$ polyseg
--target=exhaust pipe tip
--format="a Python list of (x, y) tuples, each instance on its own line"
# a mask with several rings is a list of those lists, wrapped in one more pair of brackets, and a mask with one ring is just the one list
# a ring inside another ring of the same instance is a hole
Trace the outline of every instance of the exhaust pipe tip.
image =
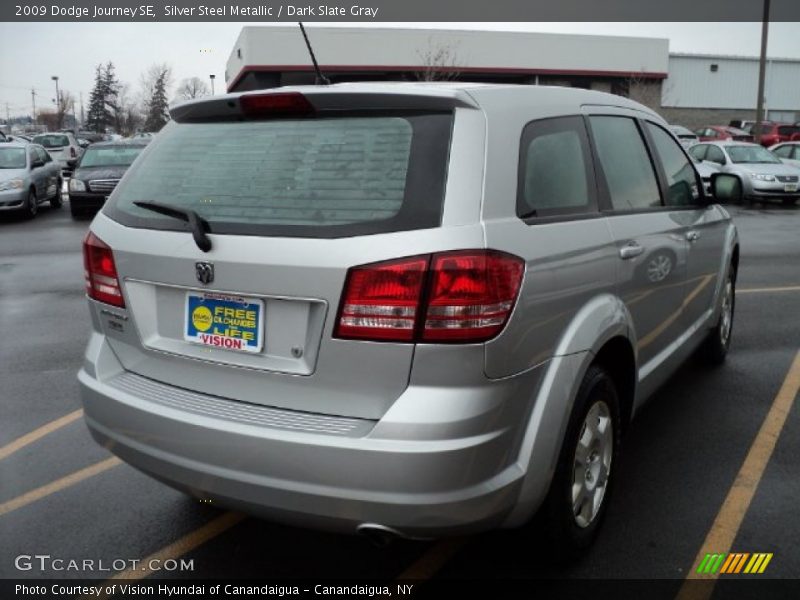
[(391, 545), (397, 539), (405, 537), (399, 531), (383, 525), (371, 523), (366, 523), (359, 525), (356, 529), (356, 533), (367, 538), (376, 548), (385, 548)]

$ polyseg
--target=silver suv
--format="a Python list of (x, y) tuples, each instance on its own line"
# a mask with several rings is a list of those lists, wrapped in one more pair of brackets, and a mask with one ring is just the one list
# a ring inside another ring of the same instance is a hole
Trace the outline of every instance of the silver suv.
[(191, 102), (172, 108), (172, 121), (138, 157), (93, 223), (84, 243), (86, 286), (93, 327), (80, 380), (87, 424), (96, 440), (130, 464), (172, 486), (221, 505), (304, 526), (370, 534), (429, 537), (524, 525), (539, 510), (558, 549), (573, 555), (591, 544), (609, 501), (623, 432), (642, 403), (698, 347), (711, 362), (721, 362), (729, 348), (739, 250), (736, 230), (727, 212), (706, 197), (692, 162), (659, 115), (625, 98), (578, 89), (464, 84), (358, 84), (253, 91)]

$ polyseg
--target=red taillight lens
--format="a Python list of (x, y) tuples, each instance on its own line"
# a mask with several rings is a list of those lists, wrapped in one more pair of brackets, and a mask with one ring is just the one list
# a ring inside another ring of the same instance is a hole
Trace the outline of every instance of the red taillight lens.
[(89, 231), (84, 240), (83, 245), (86, 291), (90, 298), (119, 307), (124, 308), (125, 304), (122, 295), (113, 255), (111, 248)]
[(348, 272), (334, 336), (340, 338), (404, 342), (479, 342), (488, 340), (498, 334), (506, 324), (518, 296), (524, 270), (524, 262), (516, 256), (492, 250), (467, 250), (420, 256), (353, 268)]
[(413, 341), (420, 300), (429, 260), (427, 255), (353, 268), (348, 273), (335, 334), (337, 338), (368, 339), (388, 341)]
[(466, 251), (434, 255), (431, 266), (432, 277), (424, 328), (422, 336), (423, 341), (485, 341), (501, 331), (510, 316), (519, 291), (525, 264), (519, 257), (495, 251)]
[(70, 147), (70, 154), (72, 158), (75, 158), (76, 156), (76, 151), (74, 147)]
[(294, 92), (259, 94), (247, 94), (240, 97), (240, 107), (245, 117), (251, 118), (277, 116), (309, 115), (315, 112), (313, 105), (302, 94)]

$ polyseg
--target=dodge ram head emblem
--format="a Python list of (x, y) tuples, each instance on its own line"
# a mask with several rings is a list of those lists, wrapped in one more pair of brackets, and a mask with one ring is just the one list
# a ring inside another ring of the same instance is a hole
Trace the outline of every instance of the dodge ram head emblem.
[(214, 265), (209, 262), (197, 262), (195, 266), (196, 268), (196, 276), (199, 281), (204, 284), (208, 284), (214, 281)]

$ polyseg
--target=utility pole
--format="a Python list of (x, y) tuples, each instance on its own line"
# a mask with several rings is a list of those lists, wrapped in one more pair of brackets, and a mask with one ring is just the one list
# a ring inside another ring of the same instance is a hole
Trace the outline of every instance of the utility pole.
[(6, 123), (9, 128), (10, 128), (10, 118), (9, 105), (7, 101), (6, 104)]
[(210, 74), (209, 76), (211, 84), (211, 94), (212, 96), (215, 94), (214, 89), (215, 74)]
[(36, 122), (36, 110), (35, 99), (36, 93), (34, 88), (32, 88), (31, 91), (32, 100), (33, 112), (33, 116), (32, 114), (34, 128), (35, 130)]
[(81, 120), (81, 128), (83, 128), (85, 122), (84, 111), (84, 106), (82, 98), (82, 92), (80, 92), (80, 100)]
[(759, 66), (758, 91), (756, 114), (755, 132), (755, 143), (760, 143), (761, 139), (761, 131), (763, 128), (762, 122), (764, 113), (764, 90), (768, 33), (769, 16), (770, 6), (770, 0), (763, 0), (762, 34), (761, 39), (761, 50)]

